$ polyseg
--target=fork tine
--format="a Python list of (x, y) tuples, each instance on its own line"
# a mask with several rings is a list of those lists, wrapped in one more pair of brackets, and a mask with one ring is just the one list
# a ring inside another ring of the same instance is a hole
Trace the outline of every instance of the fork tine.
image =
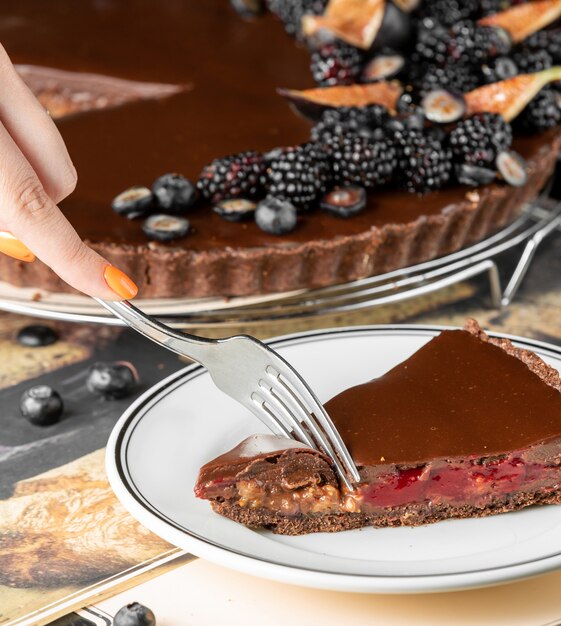
[(271, 409), (272, 405), (281, 413), (284, 424), (288, 424), (293, 432), (298, 440), (312, 447), (316, 447), (313, 441), (302, 425), (302, 420), (305, 420), (306, 414), (299, 410), (300, 418), (297, 414), (295, 417), (292, 407), (288, 407), (285, 401), (275, 391), (271, 385), (266, 386), (265, 381), (259, 381), (260, 389), (267, 394), (266, 402)]
[(328, 439), (318, 423), (315, 420), (313, 415), (305, 409), (304, 405), (285, 384), (279, 377), (279, 391), (281, 388), (285, 400), (295, 411), (299, 406), (301, 410), (305, 410), (305, 417), (303, 422), (312, 434), (315, 442), (315, 448), (323, 451), (331, 460), (335, 466), (340, 477), (349, 490), (354, 490), (348, 478), (350, 476), (354, 477), (350, 469), (343, 464), (341, 458)]
[(321, 403), (311, 394), (309, 399), (311, 414), (316, 418), (323, 430), (327, 435), (330, 441), (338, 453), (343, 463), (355, 481), (360, 481), (360, 476), (353, 460), (347, 448), (338, 431), (335, 427), (331, 419)]
[(251, 411), (275, 434), (284, 436), (289, 438), (293, 438), (293, 434), (285, 425), (282, 421), (277, 418), (277, 417), (266, 404), (266, 401), (257, 394), (253, 394), (251, 398), (252, 402)]
[(284, 370), (282, 375), (269, 365), (271, 378), (279, 382), (281, 387), (275, 388), (280, 390), (284, 399), (295, 410), (299, 409), (299, 413), (305, 412), (305, 423), (312, 432), (320, 448), (323, 448), (332, 458), (338, 469), (341, 463), (346, 473), (356, 482), (360, 482), (360, 476), (349, 452), (324, 408), (311, 391), (300, 379), (299, 375), (290, 369), (289, 373), (294, 376), (289, 377)]
[[(299, 401), (290, 393), (286, 393), (284, 386), (266, 388), (261, 386), (262, 390), (268, 392), (267, 398), (260, 406), (271, 415), (273, 407), (282, 414), (284, 420), (292, 426), (293, 432), (291, 437), (304, 443), (315, 449), (323, 450), (335, 465), (339, 476), (348, 489), (352, 491), (353, 487), (347, 477), (347, 473), (352, 474), (349, 470), (342, 465), (338, 456), (311, 415)], [(302, 426), (303, 423), (308, 427), (316, 437), (315, 443)], [(301, 415), (302, 423), (295, 415)], [(278, 394), (279, 389), (281, 390), (282, 398)]]

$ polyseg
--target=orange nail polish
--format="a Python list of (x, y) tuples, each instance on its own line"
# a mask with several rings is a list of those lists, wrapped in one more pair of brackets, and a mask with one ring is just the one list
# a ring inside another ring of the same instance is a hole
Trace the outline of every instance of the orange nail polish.
[(0, 231), (0, 252), (20, 261), (29, 262), (29, 263), (34, 261), (36, 257), (24, 244), (8, 232)]
[(137, 295), (138, 291), (137, 285), (123, 272), (112, 265), (108, 265), (105, 269), (104, 276), (106, 282), (110, 289), (123, 299), (132, 299)]

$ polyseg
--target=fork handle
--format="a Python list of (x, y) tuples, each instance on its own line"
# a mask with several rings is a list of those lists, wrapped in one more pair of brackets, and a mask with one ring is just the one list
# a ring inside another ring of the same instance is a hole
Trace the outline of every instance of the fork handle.
[(204, 366), (209, 356), (209, 352), (217, 345), (217, 341), (176, 331), (155, 319), (146, 315), (128, 301), (106, 301), (98, 298), (94, 298), (97, 302), (138, 332), (147, 338), (182, 356), (195, 360)]

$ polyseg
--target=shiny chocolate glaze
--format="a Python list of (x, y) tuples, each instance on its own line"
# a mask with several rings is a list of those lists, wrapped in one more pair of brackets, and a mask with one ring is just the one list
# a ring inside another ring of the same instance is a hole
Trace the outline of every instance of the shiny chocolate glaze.
[(325, 405), (357, 463), (363, 465), (416, 464), (436, 458), (487, 457), (522, 448), (560, 436), (561, 430), (561, 396), (558, 390), (532, 371), (526, 363), (510, 354), (506, 350), (464, 330), (442, 332), (409, 358), (379, 378), (347, 390), (333, 398)]
[[(145, 247), (148, 241), (139, 221), (128, 221), (110, 210), (111, 198), (133, 184), (149, 185), (159, 174), (175, 170), (195, 180), (203, 166), (216, 157), (248, 149), (260, 150), (307, 141), (310, 123), (296, 116), (276, 93), (277, 86), (296, 88), (311, 86), (308, 51), (296, 45), (271, 16), (249, 22), (241, 19), (226, 0), (80, 0), (25, 0), (4, 0), (1, 7), (0, 38), (15, 62), (113, 76), (134, 80), (185, 85), (186, 92), (162, 100), (134, 102), (115, 109), (78, 114), (57, 122), (79, 173), (78, 188), (61, 206), (82, 237), (92, 243)], [(361, 234), (373, 227), (411, 222), (424, 215), (436, 215), (465, 200), (467, 190), (456, 186), (421, 198), (396, 190), (377, 190), (370, 194), (367, 210), (347, 221), (316, 211), (301, 216), (296, 231), (280, 238), (263, 233), (254, 223), (228, 223), (203, 205), (190, 212), (193, 230), (185, 239), (157, 246), (197, 251), (282, 245)], [(519, 139), (516, 148), (528, 159), (549, 139), (544, 136), (534, 139)]]
[[(203, 166), (214, 158), (247, 149), (265, 150), (278, 145), (300, 143), (309, 137), (309, 124), (295, 115), (275, 90), (282, 85), (303, 88), (312, 84), (307, 50), (297, 47), (271, 15), (251, 23), (240, 18), (227, 0), (114, 0), (56, 0), (46, 3), (41, 0), (8, 1), (1, 6), (0, 39), (16, 63), (115, 76), (132, 80), (185, 85), (185, 93), (158, 101), (140, 101), (117, 109), (86, 113), (58, 122), (80, 177), (76, 192), (61, 206), (83, 237), (92, 242), (148, 243), (139, 222), (129, 222), (111, 212), (110, 201), (116, 194), (134, 184), (150, 185), (163, 172), (178, 171), (195, 180)], [(194, 234), (181, 243), (190, 248), (205, 247), (203, 239), (211, 246), (237, 245), (246, 228), (213, 218), (207, 206), (196, 211)]]

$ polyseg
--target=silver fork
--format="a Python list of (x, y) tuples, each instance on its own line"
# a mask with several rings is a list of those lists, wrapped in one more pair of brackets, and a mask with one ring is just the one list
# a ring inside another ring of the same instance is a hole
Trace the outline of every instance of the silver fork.
[(104, 301), (96, 298), (99, 303), (132, 328), (151, 340), (182, 356), (195, 360), (206, 368), (217, 387), (249, 409), (274, 433), (294, 439), (326, 454), (332, 462), (340, 479), (350, 491), (354, 484), (360, 481), (359, 473), (345, 445), (325, 409), (299, 373), (282, 357), (265, 344), (250, 336), (242, 335), (216, 340), (198, 337), (177, 331), (144, 313), (127, 301), (119, 302)]

